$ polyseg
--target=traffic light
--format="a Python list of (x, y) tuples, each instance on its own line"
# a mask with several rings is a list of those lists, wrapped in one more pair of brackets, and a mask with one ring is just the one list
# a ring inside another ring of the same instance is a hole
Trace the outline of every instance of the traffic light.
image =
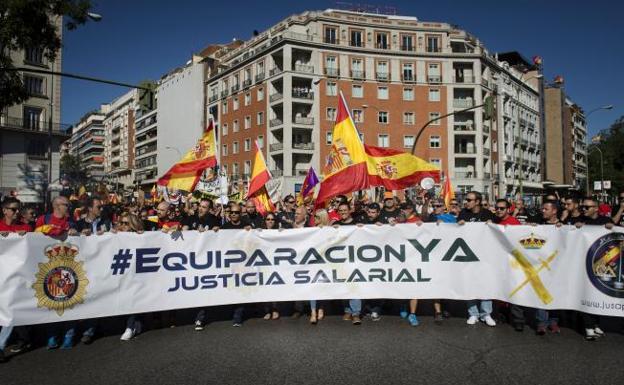
[(490, 95), (485, 98), (484, 103), (484, 109), (485, 119), (487, 120), (491, 119), (495, 117), (495, 108), (494, 101), (495, 101), (494, 97)]
[(149, 81), (144, 81), (139, 84), (140, 89), (139, 90), (139, 104), (144, 110), (151, 111), (156, 107), (155, 104), (154, 96), (156, 88), (156, 83)]

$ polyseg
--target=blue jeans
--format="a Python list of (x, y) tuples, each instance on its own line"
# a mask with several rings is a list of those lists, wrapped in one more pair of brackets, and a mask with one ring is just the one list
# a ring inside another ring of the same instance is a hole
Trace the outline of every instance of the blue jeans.
[(0, 332), (0, 351), (2, 351), (5, 349), (7, 342), (9, 339), (11, 335), (13, 330), (13, 326), (2, 326)]
[(536, 316), (537, 326), (546, 326), (550, 325), (554, 323), (558, 323), (558, 317), (556, 317), (556, 313), (551, 315), (553, 316), (551, 318), (549, 312), (549, 311), (541, 309), (536, 309)]
[(348, 306), (345, 306), (345, 308), (344, 312), (348, 314), (350, 314), (354, 316), (359, 316), (361, 312), (362, 304), (362, 300), (360, 299), (352, 299), (348, 301)]
[(481, 311), (479, 311), (476, 300), (471, 300), (467, 301), (468, 311), (469, 316), (474, 316), (480, 318), (482, 318), (491, 314), (493, 308), (493, 304), (491, 300), (480, 300), (480, 307)]

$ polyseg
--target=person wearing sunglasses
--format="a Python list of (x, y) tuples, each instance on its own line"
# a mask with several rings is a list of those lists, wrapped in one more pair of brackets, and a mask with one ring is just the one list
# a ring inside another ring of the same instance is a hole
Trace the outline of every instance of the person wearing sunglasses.
[(263, 224), (263, 217), (257, 212), (255, 204), (252, 200), (247, 200), (244, 205), (245, 209), (245, 213), (243, 216), (243, 220), (247, 223), (253, 228), (262, 228)]
[(198, 203), (197, 207), (194, 211), (194, 214), (187, 217), (183, 222), (183, 230), (197, 230), (202, 231), (209, 230), (213, 230), (221, 225), (219, 220), (216, 216), (212, 214), (213, 204), (211, 200), (207, 198), (202, 198)]
[(283, 200), (284, 204), (282, 210), (278, 214), (278, 219), (281, 227), (286, 228), (292, 228), (295, 218), (295, 213), (296, 201), (293, 195), (288, 195)]
[[(324, 302), (319, 300), (310, 300), (310, 309), (311, 309), (309, 321), (311, 325), (316, 325), (318, 321), (324, 320)], [(315, 226), (321, 228), (330, 225), (330, 219), (327, 210), (323, 209), (315, 210), (314, 216)]]
[(228, 221), (222, 225), (221, 229), (243, 229), (250, 230), (251, 226), (242, 220), (242, 213), (241, 206), (235, 202), (230, 205), (228, 216)]
[(99, 198), (90, 197), (86, 203), (86, 215), (76, 222), (75, 229), (79, 232), (84, 235), (98, 234), (99, 235), (104, 233), (112, 228), (111, 224), (108, 220), (101, 218), (102, 202)]
[(34, 230), (37, 217), (36, 214), (36, 210), (32, 207), (22, 207), (21, 212), (21, 219), (22, 223), (29, 225), (32, 230), (33, 228)]
[(457, 218), (462, 208), (457, 200), (454, 199), (450, 201), (449, 214), (453, 215), (456, 219)]
[[(275, 302), (268, 302), (264, 304), (264, 320), (276, 320), (280, 318), (279, 303)], [(279, 224), (278, 226), (276, 215), (273, 213), (268, 213), (264, 219), (263, 218), (262, 229), (275, 230), (279, 230)]]
[(50, 236), (77, 235), (78, 232), (73, 228), (74, 224), (70, 220), (69, 216), (70, 202), (65, 196), (59, 196), (52, 200), (52, 213), (39, 216), (36, 222), (35, 229), (36, 232), (41, 232)]
[[(443, 199), (439, 198), (431, 200), (431, 204), (433, 212), (426, 217), (424, 222), (435, 223), (435, 222), (444, 223), (456, 223), (457, 221), (456, 217), (450, 213), (445, 213), (445, 205)], [(455, 206), (458, 206), (458, 202), (454, 200)], [(451, 202), (451, 209), (453, 206), (453, 202)]]

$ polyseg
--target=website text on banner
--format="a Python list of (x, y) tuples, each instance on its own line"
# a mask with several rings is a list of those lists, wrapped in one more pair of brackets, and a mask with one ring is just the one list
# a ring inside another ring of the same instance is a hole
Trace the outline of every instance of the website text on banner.
[(607, 230), (603, 227), (503, 226), (476, 223), (463, 225), (445, 224), (314, 228), (278, 231), (268, 230), (203, 232), (124, 234), (71, 237), (62, 242), (40, 234), (12, 235), (3, 240), (0, 252), (0, 325), (34, 324), (173, 309), (240, 303), (318, 299), (375, 298), (398, 298), (497, 299), (521, 305), (546, 309), (571, 309), (603, 315), (624, 316), (624, 287), (622, 269), (624, 230)]

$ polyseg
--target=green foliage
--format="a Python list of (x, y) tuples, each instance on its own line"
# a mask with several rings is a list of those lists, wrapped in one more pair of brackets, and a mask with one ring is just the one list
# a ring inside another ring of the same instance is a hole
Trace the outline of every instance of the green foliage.
[(0, 49), (0, 90), (0, 110), (8, 106), (26, 101), (29, 96), (25, 88), (19, 73), (14, 70), (14, 66), (10, 56), (11, 51), (16, 51), (35, 48), (41, 49), (45, 58), (49, 61), (55, 60), (62, 45), (57, 25), (54, 21), (57, 17), (64, 16), (67, 29), (71, 31), (87, 21), (91, 4), (89, 0), (0, 0)]
[(71, 184), (76, 185), (81, 185), (85, 184), (89, 181), (90, 177), (87, 172), (87, 171), (82, 168), (81, 163), (79, 157), (67, 154), (63, 156), (60, 160), (60, 171), (61, 177), (69, 180)]
[(610, 196), (624, 190), (624, 153), (622, 149), (624, 149), (624, 116), (622, 116), (611, 125), (611, 127), (600, 132), (600, 142), (591, 144), (588, 149), (589, 173), (590, 183), (593, 187), (593, 181), (600, 181), (600, 152), (593, 148), (597, 147), (602, 151), (603, 157), (603, 164), (604, 180), (611, 180), (612, 186), (608, 192)]

